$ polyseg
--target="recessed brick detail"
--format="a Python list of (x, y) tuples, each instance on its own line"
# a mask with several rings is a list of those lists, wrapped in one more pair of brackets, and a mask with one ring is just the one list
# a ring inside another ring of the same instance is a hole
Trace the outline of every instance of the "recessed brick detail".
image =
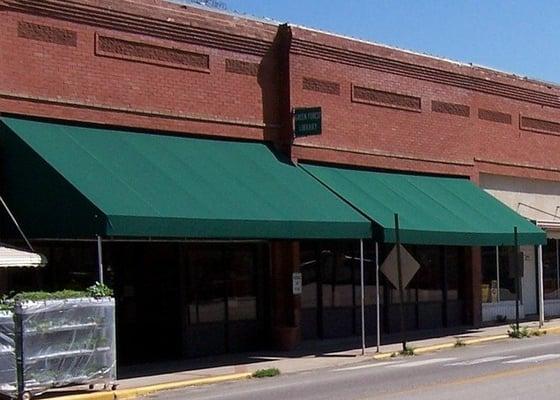
[(545, 133), (560, 134), (560, 123), (527, 117), (522, 116), (520, 119), (520, 129), (533, 131)]
[(464, 117), (470, 117), (470, 107), (466, 105), (460, 104), (452, 103), (437, 101), (431, 101), (432, 112), (444, 113)]
[(103, 56), (133, 61), (150, 63), (163, 66), (186, 69), (190, 69), (206, 71), (209, 70), (209, 56), (205, 54), (196, 53), (175, 48), (159, 46), (147, 43), (128, 40), (112, 37), (98, 35), (96, 42), (96, 54)]
[(413, 111), (421, 111), (421, 98), (417, 97), (400, 94), (392, 92), (382, 91), (364, 87), (356, 86), (352, 86), (352, 101), (357, 102), (374, 105), (391, 107)]
[(340, 95), (340, 84), (336, 82), (329, 81), (316, 79), (315, 78), (303, 77), (303, 89), (308, 90), (334, 95)]
[(225, 59), (225, 66), (226, 72), (234, 73), (243, 75), (254, 76), (258, 76), (259, 67), (258, 63), (244, 61), (232, 59)]
[(478, 109), (478, 118), (482, 120), (499, 123), (508, 124), (512, 125), (512, 114), (504, 113), (496, 111), (484, 109)]
[(23, 21), (19, 21), (17, 31), (18, 37), (28, 39), (45, 42), (61, 45), (75, 47), (77, 46), (77, 32), (60, 28), (45, 25), (41, 25)]

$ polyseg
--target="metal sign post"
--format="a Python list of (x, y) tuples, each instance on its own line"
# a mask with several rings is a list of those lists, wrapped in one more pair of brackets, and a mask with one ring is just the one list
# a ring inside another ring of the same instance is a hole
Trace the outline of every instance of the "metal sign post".
[(376, 277), (376, 317), (377, 339), (377, 352), (380, 353), (380, 305), (379, 282), (379, 253), (378, 244), (379, 243), (375, 242), (375, 255)]
[(362, 346), (362, 355), (365, 355), (366, 344), (365, 343), (365, 303), (364, 280), (364, 254), (363, 241), (364, 240), (360, 239), (360, 285), (361, 295), (360, 293), (361, 299), (361, 324)]
[(538, 245), (537, 249), (538, 265), (538, 283), (539, 289), (538, 287), (539, 293), (539, 328), (542, 328), (544, 324), (544, 295), (543, 272), (543, 260), (542, 245)]
[(515, 261), (515, 278), (516, 300), (516, 330), (519, 331), (519, 308), (520, 298), (519, 265), (519, 259), (518, 238), (518, 234), (517, 227), (514, 227), (514, 238), (515, 258), (514, 263)]
[(98, 260), (98, 271), (99, 283), (103, 284), (104, 282), (103, 260), (102, 247), (102, 241), (100, 236), (98, 234), (97, 238), (97, 242)]
[(404, 296), (403, 281), (402, 276), (401, 253), (400, 245), (399, 222), (399, 216), (395, 212), (394, 216), (395, 220), (396, 246), (397, 250), (397, 267), (399, 288), (399, 295), (400, 323), (401, 337), (403, 352), (406, 352), (407, 348), (406, 342), (407, 342), (406, 336), (405, 319)]

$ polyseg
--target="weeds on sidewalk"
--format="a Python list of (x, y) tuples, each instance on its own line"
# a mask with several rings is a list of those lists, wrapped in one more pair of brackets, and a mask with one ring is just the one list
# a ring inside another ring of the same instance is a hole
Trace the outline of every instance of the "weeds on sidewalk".
[(530, 329), (526, 326), (520, 327), (517, 329), (516, 325), (512, 324), (513, 325), (510, 325), (511, 330), (508, 330), (508, 335), (512, 338), (518, 338), (518, 339), (544, 335), (547, 333), (546, 330), (541, 330), (537, 328), (535, 329)]
[(455, 344), (454, 347), (462, 347), (466, 346), (466, 342), (465, 344), (464, 341), (460, 339), (457, 339)]
[(509, 326), (511, 329), (507, 332), (509, 336), (509, 337), (518, 339), (530, 337), (530, 333), (528, 327), (526, 326), (519, 326), (519, 327), (514, 324), (513, 324)]
[(252, 377), (257, 378), (273, 377), (276, 376), (280, 375), (280, 372), (278, 368), (269, 368), (267, 369), (262, 369), (255, 371), (252, 375)]

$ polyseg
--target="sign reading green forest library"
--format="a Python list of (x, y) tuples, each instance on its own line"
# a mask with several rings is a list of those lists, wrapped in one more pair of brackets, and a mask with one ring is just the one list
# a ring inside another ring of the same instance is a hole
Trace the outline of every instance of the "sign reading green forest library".
[(320, 107), (315, 107), (313, 108), (297, 108), (294, 110), (295, 126), (294, 133), (295, 137), (299, 137), (313, 135), (317, 135), (321, 134), (322, 124), (322, 113)]

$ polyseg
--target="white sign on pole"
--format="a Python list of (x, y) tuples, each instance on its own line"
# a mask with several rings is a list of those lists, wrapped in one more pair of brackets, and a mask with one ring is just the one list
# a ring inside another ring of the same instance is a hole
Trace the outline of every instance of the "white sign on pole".
[(298, 272), (294, 272), (293, 274), (292, 272), (292, 291), (294, 295), (297, 295), (302, 294), (302, 273)]
[[(407, 286), (420, 268), (419, 264), (409, 252), (401, 244), (401, 264), (403, 288)], [(381, 266), (380, 270), (394, 286), (395, 288), (399, 288), (397, 262), (397, 247), (395, 245)]]

